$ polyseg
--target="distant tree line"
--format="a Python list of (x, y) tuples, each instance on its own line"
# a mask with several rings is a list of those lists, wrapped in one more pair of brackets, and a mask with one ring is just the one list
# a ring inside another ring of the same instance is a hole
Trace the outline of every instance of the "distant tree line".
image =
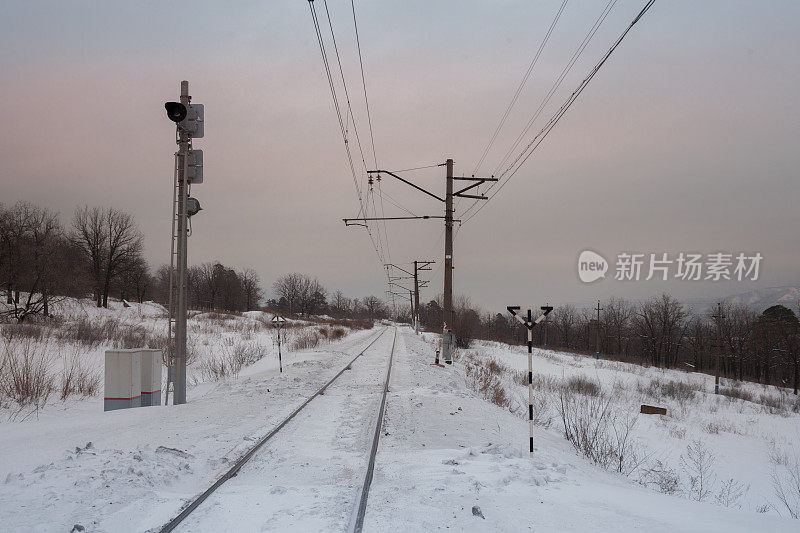
[[(109, 297), (138, 302), (152, 300), (168, 306), (171, 270), (169, 265), (163, 265), (152, 271), (143, 255), (143, 237), (132, 215), (116, 209), (86, 206), (77, 208), (67, 227), (62, 223), (58, 214), (27, 202), (19, 202), (11, 206), (0, 205), (0, 283), (6, 305), (0, 309), (0, 314), (21, 322), (33, 315), (49, 316), (52, 301), (65, 297), (91, 297), (98, 307), (108, 307)], [(191, 309), (239, 312), (261, 309), (264, 297), (259, 276), (253, 269), (235, 269), (216, 261), (193, 266), (188, 269), (188, 304)], [(375, 319), (387, 317), (389, 313), (384, 303), (374, 296), (352, 300), (338, 291), (331, 294), (317, 279), (304, 274), (292, 273), (279, 277), (272, 285), (276, 298), (266, 302), (271, 309), (289, 314), (303, 315), (328, 314), (332, 316)]]
[[(724, 377), (792, 387), (796, 395), (800, 384), (800, 322), (794, 310), (777, 304), (759, 313), (744, 304), (723, 303), (718, 335), (716, 308), (694, 312), (666, 293), (637, 304), (614, 298), (602, 303), (599, 324), (594, 308), (579, 309), (572, 305), (557, 305), (548, 318), (533, 330), (534, 343), (538, 346), (594, 354), (598, 338), (601, 357), (669, 368), (676, 368), (713, 373), (718, 350), (720, 354), (720, 374)], [(483, 339), (522, 344), (527, 338), (526, 329), (507, 313), (484, 314), (472, 306), (467, 298), (457, 298), (454, 306), (455, 318), (453, 327), (460, 347), (468, 347), (472, 339)], [(420, 306), (420, 321), (428, 330), (441, 331), (441, 297)]]
[(271, 286), (276, 297), (266, 302), (266, 308), (291, 315), (328, 315), (334, 318), (349, 318), (375, 320), (389, 317), (391, 313), (387, 305), (380, 299), (374, 296), (368, 296), (361, 299), (347, 297), (339, 289), (331, 294), (317, 279), (308, 275), (299, 273), (290, 273), (279, 277)]

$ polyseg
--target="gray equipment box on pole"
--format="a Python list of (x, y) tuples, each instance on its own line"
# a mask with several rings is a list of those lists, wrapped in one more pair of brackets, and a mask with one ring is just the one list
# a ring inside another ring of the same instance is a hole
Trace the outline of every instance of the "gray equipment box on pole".
[(105, 352), (105, 378), (104, 411), (128, 408), (141, 406), (141, 380), (142, 376), (141, 365), (141, 352), (137, 349), (131, 350), (109, 350)]
[(161, 404), (162, 370), (163, 365), (162, 356), (162, 351), (158, 349), (140, 349), (141, 357), (141, 406), (156, 406)]

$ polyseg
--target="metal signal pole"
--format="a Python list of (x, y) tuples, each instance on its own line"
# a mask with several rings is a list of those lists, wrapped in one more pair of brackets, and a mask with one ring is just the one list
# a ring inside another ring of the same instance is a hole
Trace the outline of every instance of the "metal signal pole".
[(187, 248), (189, 232), (189, 219), (201, 210), (200, 203), (196, 199), (189, 196), (190, 183), (203, 183), (202, 165), (202, 150), (192, 150), (192, 138), (202, 138), (204, 134), (204, 113), (202, 104), (191, 105), (187, 81), (181, 81), (180, 102), (165, 102), (165, 108), (169, 119), (176, 123), (178, 150), (175, 154), (175, 177), (173, 203), (173, 213), (169, 307), (170, 319), (168, 330), (170, 337), (168, 365), (168, 380), (165, 405), (167, 404), (171, 385), (173, 393), (173, 405), (186, 403), (187, 337)]
[[(188, 187), (186, 178), (188, 173), (188, 155), (190, 143), (190, 138), (188, 132), (179, 128), (178, 151), (178, 181), (177, 252), (176, 256), (177, 262), (176, 280), (177, 286), (177, 306), (175, 320), (175, 355), (173, 381), (174, 390), (173, 405), (186, 404), (186, 375), (187, 363), (186, 359), (187, 349), (186, 345), (187, 335), (187, 306), (186, 297), (188, 223), (187, 209), (188, 199)], [(180, 103), (189, 108), (190, 98), (188, 92), (188, 81), (181, 81)]]

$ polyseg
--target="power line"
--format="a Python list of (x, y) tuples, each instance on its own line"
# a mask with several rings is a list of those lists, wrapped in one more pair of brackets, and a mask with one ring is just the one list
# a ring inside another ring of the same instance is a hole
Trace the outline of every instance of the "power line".
[(569, 61), (545, 97), (537, 110), (528, 122), (523, 130), (518, 136), (514, 143), (500, 162), (495, 170), (495, 175), (507, 159), (511, 155), (527, 133), (568, 74), (576, 63), (608, 15), (616, 4), (617, 0), (609, 0), (603, 10), (578, 47)]
[[(354, 5), (354, 0), (351, 0), (351, 8), (353, 16), (354, 28), (356, 39), (362, 83), (369, 129), (370, 133), (370, 138), (373, 156), (373, 161), (376, 168), (378, 167), (370, 107), (369, 102), (364, 70), (362, 53), (361, 48), (356, 13)], [(391, 253), (390, 251), (387, 227), (385, 221), (383, 221), (383, 230), (386, 247), (386, 254), (391, 263)], [(383, 198), (381, 194), (381, 185), (379, 177), (378, 180), (378, 191), (380, 199), (381, 216), (385, 217), (385, 211), (383, 202)]]
[[(348, 140), (348, 130), (342, 117), (342, 112), (336, 92), (335, 85), (324, 43), (321, 28), (313, 1), (308, 1), (309, 6), (326, 74), (342, 136), (360, 208), (360, 214), (367, 216), (367, 209), (361, 188), (359, 184)], [(370, 228), (365, 226), (373, 248), (378, 256), (379, 260), (382, 265), (381, 255)], [(351, 111), (349, 116), (353, 118), (353, 125), (358, 141), (358, 135), (355, 125), (355, 121)], [(344, 84), (344, 77), (342, 71), (342, 79)], [(333, 30), (331, 25), (331, 32), (333, 36)], [(364, 162), (362, 151), (362, 163)]]
[[(539, 117), (579, 58), (603, 22), (615, 5), (617, 0), (608, 0), (600, 14), (588, 31), (547, 93), (546, 93), (538, 107), (496, 167), (494, 173), (497, 174), (504, 163), (519, 145), (532, 126)], [(478, 202), (474, 202), (465, 210), (464, 215), (466, 215), (475, 208)], [(490, 192), (497, 183), (492, 183), (485, 193)]]
[(362, 56), (355, 9), (354, 4), (354, 0), (351, 0), (351, 5), (353, 16), (354, 26), (361, 73), (362, 83), (364, 93), (368, 122), (370, 133), (371, 143), (373, 154), (373, 160), (376, 168), (378, 167), (376, 155), (375, 145), (369, 102), (367, 92)]
[[(507, 173), (513, 168), (489, 199), (495, 197), (517, 172), (538, 147), (579, 96), (633, 27), (652, 6), (656, 0), (649, 0), (602, 58), (582, 81), (541, 131), (531, 141), (503, 174)], [(463, 221), (465, 223), (479, 213), (488, 201)]]
[(441, 163), (439, 164), (435, 164), (424, 166), (409, 168), (394, 171), (395, 173), (399, 173), (419, 170), (424, 169), (434, 168), (438, 167), (445, 166), (445, 163)]
[(538, 48), (515, 92), (511, 100), (505, 110), (500, 120), (473, 171), (473, 173), (477, 173), (494, 143), (499, 133), (506, 121), (510, 113), (517, 101), (521, 93), (541, 55), (549, 39), (569, 0), (563, 0), (550, 26)]
[[(351, 102), (347, 88), (346, 81), (336, 40), (329, 9), (328, 7), (327, 0), (323, 0), (330, 29), (332, 39), (342, 82), (347, 104), (348, 111), (353, 123), (353, 127), (365, 173), (367, 169), (365, 158), (353, 111)], [(379, 257), (381, 262), (385, 262), (386, 256), (386, 251), (384, 250), (385, 232), (384, 226), (384, 237), (381, 236), (380, 224), (376, 224), (377, 235), (378, 239), (378, 246), (380, 249)], [(373, 197), (373, 213), (377, 216), (374, 203), (374, 194)], [(370, 183), (370, 191), (373, 189)], [(373, 147), (373, 155), (374, 153), (374, 145)]]

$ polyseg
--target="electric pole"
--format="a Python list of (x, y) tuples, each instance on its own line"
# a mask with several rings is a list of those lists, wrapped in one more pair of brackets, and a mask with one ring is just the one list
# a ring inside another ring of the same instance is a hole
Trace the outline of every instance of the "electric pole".
[(442, 355), (446, 364), (452, 364), (452, 354), (455, 341), (452, 329), (453, 324), (452, 293), (453, 257), (453, 159), (446, 159), (446, 191), (445, 214), (445, 243), (443, 317)]
[(434, 261), (420, 261), (414, 260), (414, 311), (415, 323), (414, 321), (415, 332), (419, 335), (419, 291), (420, 285), (418, 271), (431, 271), (430, 265), (436, 262)]
[(602, 309), (600, 306), (600, 302), (598, 299), (597, 303), (596, 312), (597, 312), (595, 337), (596, 343), (596, 359), (599, 360), (600, 352), (600, 312)]
[[(480, 200), (489, 200), (485, 195), (466, 194), (466, 192), (479, 186), (488, 181), (497, 182), (497, 178), (453, 176), (453, 160), (447, 158), (446, 162), (436, 166), (446, 166), (446, 190), (445, 199), (387, 170), (371, 170), (368, 174), (385, 173), (438, 200), (445, 204), (445, 216), (436, 216), (370, 217), (343, 219), (346, 226), (355, 225), (367, 226), (368, 221), (398, 220), (445, 218), (445, 239), (444, 294), (442, 351), (446, 363), (452, 364), (452, 357), (455, 339), (452, 329), (453, 317), (453, 307), (452, 303), (453, 295), (452, 279), (453, 269), (453, 224), (461, 220), (454, 220), (453, 197), (470, 198)], [(472, 181), (474, 183), (456, 191), (452, 189), (454, 180)]]
[(715, 394), (719, 394), (720, 376), (720, 359), (722, 347), (721, 334), (722, 329), (721, 324), (723, 316), (722, 314), (721, 303), (718, 303), (717, 313), (712, 317), (716, 319), (717, 336), (715, 366)]

